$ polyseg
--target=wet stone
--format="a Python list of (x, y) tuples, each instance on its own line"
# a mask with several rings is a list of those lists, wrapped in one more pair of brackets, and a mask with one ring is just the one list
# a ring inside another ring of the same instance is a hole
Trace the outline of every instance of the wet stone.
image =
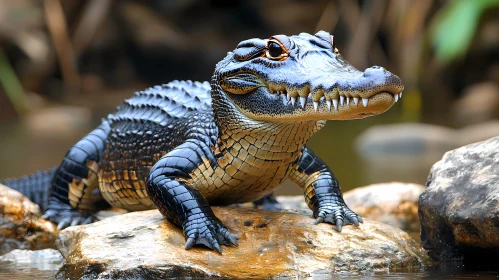
[[(57, 241), (58, 248), (66, 260), (58, 275), (62, 278), (98, 277), (107, 278), (199, 277), (220, 277), (254, 279), (289, 276), (312, 277), (329, 275), (341, 272), (414, 270), (419, 270), (424, 262), (424, 257), (416, 243), (403, 231), (391, 226), (368, 220), (358, 228), (353, 226), (345, 226), (341, 233), (336, 232), (333, 226), (328, 224), (313, 225), (313, 217), (298, 214), (237, 208), (222, 208), (214, 207), (214, 212), (231, 231), (241, 237), (238, 247), (222, 246), (223, 255), (202, 247), (195, 247), (188, 251), (184, 250), (185, 240), (181, 230), (165, 220), (157, 210), (130, 213), (113, 217), (88, 225), (71, 227), (62, 231)], [(126, 234), (127, 238), (115, 238)]]
[(419, 213), (421, 224), (421, 237), (422, 245), (434, 259), (445, 265), (485, 269), (499, 269), (499, 196), (499, 137), (495, 137), (488, 140), (465, 146), (446, 153), (442, 159), (433, 166), (428, 177), (426, 190), (421, 194), (419, 201)]
[[(409, 233), (415, 240), (419, 240), (420, 226), (418, 214), (418, 200), (419, 196), (425, 189), (424, 185), (398, 182), (389, 182), (369, 185), (364, 187), (360, 187), (344, 193), (343, 197), (347, 205), (351, 209), (362, 217), (397, 227)], [(312, 212), (305, 203), (304, 196), (279, 196), (276, 198), (283, 210), (283, 211), (297, 213), (311, 216)], [(246, 204), (245, 207), (252, 207), (252, 204)]]
[(5, 186), (0, 184), (0, 255), (4, 254), (14, 249), (37, 249), (54, 248), (54, 243), (58, 233), (54, 224), (40, 218), (42, 214), (38, 205), (33, 202), (20, 193)]
[(344, 199), (346, 203), (351, 209), (362, 217), (370, 219), (397, 227), (407, 232), (417, 240), (419, 240), (420, 228), (418, 213), (418, 200), (419, 196), (425, 189), (424, 185), (396, 182), (374, 184), (359, 188), (349, 191), (344, 194)]

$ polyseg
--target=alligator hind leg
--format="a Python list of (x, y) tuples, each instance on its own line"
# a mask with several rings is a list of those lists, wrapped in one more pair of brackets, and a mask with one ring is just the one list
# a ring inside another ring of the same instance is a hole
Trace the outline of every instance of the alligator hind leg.
[(257, 200), (253, 201), (253, 204), (255, 208), (259, 208), (265, 210), (280, 210), (282, 209), (279, 203), (276, 199), (273, 192)]
[(207, 161), (215, 164), (212, 154), (207, 145), (197, 140), (189, 140), (177, 147), (161, 158), (151, 169), (146, 185), (148, 194), (161, 213), (169, 220), (178, 226), (182, 226), (184, 234), (187, 239), (185, 249), (187, 250), (198, 244), (214, 249), (221, 253), (221, 249), (220, 244), (229, 244), (238, 245), (237, 241), (238, 237), (231, 233), (214, 214), (207, 201), (200, 192), (188, 184), (189, 174)]
[(47, 219), (57, 224), (59, 229), (79, 224), (86, 224), (94, 222), (96, 219), (92, 214), (88, 212), (92, 206), (92, 192), (98, 185), (98, 173), (99, 163), (102, 158), (105, 147), (105, 141), (110, 131), (110, 126), (106, 120), (100, 126), (88, 134), (78, 142), (68, 151), (53, 178), (48, 206), (43, 218)]

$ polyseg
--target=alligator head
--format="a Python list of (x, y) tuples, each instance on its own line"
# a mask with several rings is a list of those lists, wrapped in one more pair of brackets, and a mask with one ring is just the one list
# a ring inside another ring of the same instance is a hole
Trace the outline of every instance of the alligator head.
[(216, 94), (224, 94), (241, 113), (254, 120), (279, 121), (358, 119), (386, 112), (398, 99), (404, 87), (400, 78), (381, 67), (374, 66), (361, 72), (344, 60), (336, 48), (333, 36), (326, 32), (321, 31), (313, 35), (302, 33), (297, 36), (276, 35), (268, 39), (252, 39), (241, 42), (233, 52), (229, 52), (226, 58), (217, 65), (212, 81), (214, 89), (214, 99), (221, 98)]

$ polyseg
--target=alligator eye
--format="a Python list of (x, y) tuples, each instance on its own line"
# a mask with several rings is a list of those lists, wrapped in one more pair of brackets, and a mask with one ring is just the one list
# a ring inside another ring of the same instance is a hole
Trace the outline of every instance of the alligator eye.
[(279, 58), (280, 55), (282, 55), (283, 51), (281, 47), (278, 43), (274, 42), (270, 42), (268, 46), (268, 51), (269, 55), (273, 58)]

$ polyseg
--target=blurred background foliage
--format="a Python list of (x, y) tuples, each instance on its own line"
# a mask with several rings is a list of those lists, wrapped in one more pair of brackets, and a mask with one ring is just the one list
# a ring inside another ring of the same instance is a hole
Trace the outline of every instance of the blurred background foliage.
[(148, 0), (1, 0), (0, 5), (0, 177), (15, 176), (57, 164), (69, 146), (97, 124), (99, 120), (135, 90), (176, 79), (209, 80), (216, 63), (242, 40), (254, 37), (266, 38), (276, 34), (314, 33), (320, 29), (331, 32), (342, 55), (357, 68), (364, 69), (372, 65), (381, 65), (400, 76), (406, 87), (401, 103), (382, 116), (351, 122), (333, 122), (310, 141), (310, 145), (331, 165), (347, 189), (372, 182), (398, 180), (424, 183), (430, 166), (447, 150), (499, 134), (499, 124), (495, 121), (499, 116), (499, 0), (378, 0), (374, 1), (332, 0), (301, 1), (297, 0), (256, 1), (190, 0), (169, 1)]

